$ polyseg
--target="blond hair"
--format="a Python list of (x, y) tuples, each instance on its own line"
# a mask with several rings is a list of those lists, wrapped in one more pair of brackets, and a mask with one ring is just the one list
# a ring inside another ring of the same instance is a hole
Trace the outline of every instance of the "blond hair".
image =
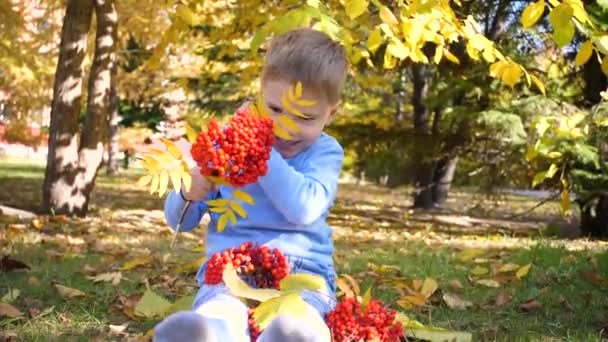
[(341, 94), (347, 74), (347, 60), (344, 48), (324, 33), (311, 29), (305, 28), (292, 30), (276, 37), (272, 40), (264, 61), (262, 73), (262, 83), (269, 80), (280, 80), (292, 83), (302, 82), (304, 89), (311, 88), (327, 99), (333, 105), (340, 100)]

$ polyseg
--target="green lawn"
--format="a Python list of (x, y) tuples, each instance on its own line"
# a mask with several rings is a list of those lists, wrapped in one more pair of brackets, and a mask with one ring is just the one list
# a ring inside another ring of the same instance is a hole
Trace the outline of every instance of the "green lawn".
[[(408, 212), (406, 190), (389, 190), (373, 186), (342, 185), (331, 222), (335, 229), (336, 260), (338, 273), (351, 275), (364, 291), (371, 286), (372, 295), (423, 324), (472, 333), (475, 341), (535, 341), (542, 340), (601, 341), (603, 329), (608, 328), (608, 256), (605, 243), (583, 240), (542, 237), (530, 230), (518, 231), (517, 224), (534, 222), (540, 229), (546, 226), (540, 219), (555, 220), (555, 206), (551, 205), (517, 220), (511, 232), (508, 225), (495, 230), (492, 222), (464, 227), (453, 227), (426, 218), (431, 214)], [(0, 317), (0, 333), (20, 341), (105, 341), (144, 340), (143, 336), (161, 317), (145, 319), (133, 315), (133, 307), (147, 288), (172, 301), (196, 292), (195, 267), (185, 267), (200, 257), (204, 232), (203, 226), (190, 233), (182, 234), (174, 251), (168, 250), (172, 236), (162, 217), (162, 200), (138, 188), (134, 183), (141, 171), (131, 170), (120, 177), (110, 178), (101, 173), (95, 190), (92, 214), (83, 220), (42, 217), (43, 224), (37, 226), (0, 215), (0, 247), (3, 255), (27, 264), (30, 269), (0, 273), (0, 298), (12, 289), (20, 291), (16, 299), (3, 298), (24, 314), (18, 318)], [(14, 159), (0, 159), (0, 204), (33, 210), (38, 207), (44, 170), (43, 165)], [(497, 219), (532, 206), (534, 202), (512, 197), (496, 205), (471, 192), (455, 192), (448, 214), (453, 215), (467, 214), (470, 218), (480, 211)], [(437, 282), (439, 288), (424, 304), (406, 308), (408, 291), (414, 287), (412, 280), (430, 278)], [(110, 272), (120, 272), (122, 278), (117, 286), (105, 281), (95, 282), (89, 277)], [(443, 296), (455, 296), (470, 303), (466, 309), (450, 308)], [(71, 298), (59, 292), (57, 284), (82, 291), (83, 295)], [(527, 263), (532, 265), (528, 273), (517, 279), (515, 272)], [(490, 287), (476, 283), (479, 279), (496, 281), (499, 287)], [(141, 265), (125, 270), (125, 262), (140, 260)], [(510, 264), (517, 265), (502, 274), (497, 270)]]

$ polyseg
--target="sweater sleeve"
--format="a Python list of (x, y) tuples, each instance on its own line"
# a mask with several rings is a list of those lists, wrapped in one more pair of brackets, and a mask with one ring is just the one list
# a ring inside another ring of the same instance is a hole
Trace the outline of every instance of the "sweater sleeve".
[[(214, 192), (210, 192), (202, 201), (197, 201), (193, 202), (184, 215), (184, 219), (180, 228), (180, 231), (192, 231), (200, 222), (202, 217), (209, 207), (204, 202), (212, 198), (216, 195)], [(186, 202), (179, 193), (174, 190), (168, 194), (165, 202), (164, 211), (166, 222), (174, 231), (177, 227), (182, 208), (185, 206)]]
[(331, 205), (336, 193), (344, 155), (342, 147), (332, 138), (325, 138), (322, 143), (314, 147), (302, 170), (296, 170), (286, 162), (278, 152), (272, 149), (267, 174), (260, 178), (258, 182), (272, 203), (283, 215), (288, 221), (297, 225), (307, 225), (311, 224), (321, 217)]

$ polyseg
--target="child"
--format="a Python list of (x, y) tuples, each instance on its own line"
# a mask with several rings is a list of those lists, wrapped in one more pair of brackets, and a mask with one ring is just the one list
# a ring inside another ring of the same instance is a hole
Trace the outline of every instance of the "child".
[[(336, 193), (343, 160), (343, 150), (336, 140), (321, 131), (334, 119), (347, 73), (347, 62), (344, 48), (321, 32), (310, 29), (299, 29), (290, 31), (273, 39), (265, 59), (261, 79), (263, 101), (271, 115), (288, 114), (281, 102), (282, 94), (299, 81), (303, 83), (303, 99), (316, 101), (315, 106), (298, 107), (307, 117), (291, 116), (301, 130), (288, 141), (276, 138), (268, 164), (268, 172), (255, 183), (242, 188), (255, 199), (255, 205), (243, 204), (248, 216), (233, 225), (228, 224), (224, 232), (217, 232), (218, 214), (212, 212), (206, 240), (207, 261), (213, 254), (249, 241), (282, 250), (289, 259), (293, 273), (304, 272), (322, 276), (327, 282), (326, 292), (304, 291), (302, 295), (310, 310), (306, 319), (278, 316), (263, 333), (257, 341), (330, 341), (330, 333), (323, 321), (324, 315), (335, 307), (335, 274), (333, 260), (332, 230), (325, 222)], [(204, 285), (204, 264), (197, 276), (200, 289), (193, 304), (193, 311), (173, 314), (155, 328), (154, 341), (249, 341), (247, 308), (240, 300), (231, 295), (225, 285)], [(232, 188), (227, 186), (215, 187), (201, 175), (196, 166), (191, 171), (192, 185), (190, 190), (182, 189), (181, 193), (171, 192), (165, 202), (165, 215), (169, 226), (176, 227), (180, 211), (187, 200), (195, 201), (186, 213), (181, 229), (187, 231), (195, 228), (208, 208), (204, 201), (219, 198), (232, 198)]]

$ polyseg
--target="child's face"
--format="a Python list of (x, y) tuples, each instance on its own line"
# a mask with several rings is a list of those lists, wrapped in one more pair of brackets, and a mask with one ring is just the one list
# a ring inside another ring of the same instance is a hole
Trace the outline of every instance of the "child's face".
[(315, 105), (305, 107), (291, 104), (297, 109), (308, 116), (308, 118), (303, 118), (289, 113), (282, 105), (282, 95), (295, 85), (289, 82), (280, 80), (266, 80), (262, 86), (264, 104), (265, 104), (274, 120), (280, 114), (290, 115), (292, 120), (297, 124), (300, 129), (300, 133), (289, 132), (293, 139), (289, 141), (276, 137), (274, 148), (285, 158), (291, 158), (315, 142), (326, 125), (331, 122), (339, 104), (330, 104), (324, 96), (321, 96), (314, 91), (303, 86), (302, 99), (316, 101)]

